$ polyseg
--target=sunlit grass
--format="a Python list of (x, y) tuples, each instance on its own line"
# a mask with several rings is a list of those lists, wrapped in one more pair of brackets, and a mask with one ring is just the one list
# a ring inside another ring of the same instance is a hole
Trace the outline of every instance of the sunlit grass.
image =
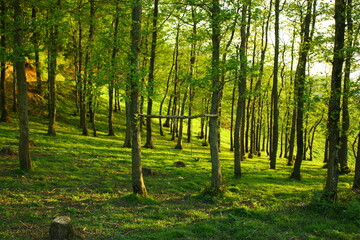
[[(71, 217), (77, 230), (83, 233), (90, 239), (360, 239), (360, 198), (350, 191), (353, 175), (341, 175), (339, 185), (339, 203), (334, 205), (326, 205), (319, 198), (325, 182), (326, 170), (322, 168), (322, 160), (319, 156), (313, 161), (304, 161), (302, 167), (302, 182), (288, 179), (293, 168), (286, 165), (286, 160), (279, 158), (276, 170), (270, 170), (268, 157), (248, 159), (242, 162), (243, 175), (241, 179), (233, 178), (233, 153), (229, 151), (228, 132), (223, 130), (221, 135), (224, 139), (220, 155), (226, 190), (221, 196), (213, 197), (202, 193), (210, 186), (211, 165), (208, 147), (201, 146), (201, 140), (194, 138), (192, 143), (184, 143), (184, 150), (174, 150), (175, 142), (170, 140), (170, 134), (164, 137), (158, 136), (157, 121), (154, 121), (155, 133), (154, 140), (156, 149), (142, 149), (143, 166), (151, 168), (156, 174), (144, 177), (150, 197), (143, 199), (132, 194), (131, 175), (131, 149), (122, 148), (124, 132), (124, 113), (116, 113), (116, 137), (106, 137), (106, 113), (100, 112), (98, 118), (99, 137), (82, 136), (75, 116), (67, 118), (67, 113), (60, 111), (56, 137), (46, 135), (47, 121), (37, 116), (30, 116), (31, 139), (38, 145), (31, 148), (32, 159), (35, 167), (35, 171), (25, 172), (18, 170), (18, 161), (16, 156), (0, 157), (1, 178), (0, 193), (0, 239), (46, 239), (50, 222), (54, 216), (66, 215)], [(11, 123), (0, 125), (0, 146), (9, 146), (17, 150), (18, 132), (17, 120), (13, 118)], [(186, 168), (176, 168), (173, 164), (177, 161), (184, 161)]]

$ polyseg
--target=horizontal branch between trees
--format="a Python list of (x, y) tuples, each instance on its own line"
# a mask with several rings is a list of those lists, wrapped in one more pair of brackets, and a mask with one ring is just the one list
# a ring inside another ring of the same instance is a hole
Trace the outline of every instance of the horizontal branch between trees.
[(204, 114), (188, 116), (181, 116), (163, 115), (152, 115), (138, 114), (138, 116), (149, 118), (160, 118), (177, 119), (190, 119), (206, 117), (218, 117), (218, 115), (216, 114)]

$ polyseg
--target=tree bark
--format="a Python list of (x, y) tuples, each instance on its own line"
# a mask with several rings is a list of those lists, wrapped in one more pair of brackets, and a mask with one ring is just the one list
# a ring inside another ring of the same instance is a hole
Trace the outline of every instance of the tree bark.
[(36, 6), (33, 6), (32, 9), (32, 25), (33, 31), (32, 42), (34, 49), (35, 60), (36, 74), (37, 90), (39, 94), (42, 94), (43, 88), (42, 90), (42, 86), (41, 73), (42, 75), (41, 67), (40, 58), (39, 39), (39, 34), (37, 18), (37, 10)]
[(324, 190), (323, 198), (329, 201), (337, 201), (337, 189), (339, 170), (338, 172), (339, 157), (338, 152), (340, 144), (340, 132), (339, 125), (341, 108), (340, 103), (341, 91), (341, 87), (344, 57), (343, 47), (344, 47), (345, 22), (346, 10), (346, 0), (335, 0), (335, 28), (334, 51), (331, 84), (331, 92), (329, 101), (328, 118), (329, 146), (329, 151), (328, 168), (326, 182)]
[[(211, 12), (212, 38), (212, 64), (211, 68), (212, 88), (213, 89), (211, 106), (210, 110), (210, 114), (218, 114), (219, 110), (220, 91), (221, 91), (219, 71), (220, 49), (220, 33), (221, 29), (220, 24), (220, 5), (219, 0), (212, 0)], [(215, 192), (219, 192), (222, 185), (222, 175), (220, 161), (219, 157), (218, 140), (218, 117), (211, 117), (209, 123), (209, 138), (212, 167), (211, 187)]]
[(241, 169), (241, 161), (244, 156), (244, 133), (245, 111), (246, 93), (245, 95), (246, 88), (247, 68), (246, 49), (247, 43), (246, 24), (247, 6), (247, 2), (243, 4), (241, 14), (241, 28), (240, 32), (241, 36), (241, 42), (239, 51), (240, 59), (240, 70), (238, 82), (238, 89), (239, 93), (236, 118), (234, 136), (234, 174), (236, 178), (240, 178), (242, 174)]
[[(155, 63), (156, 53), (157, 37), (158, 29), (157, 31), (158, 9), (158, 0), (154, 0), (153, 22), (152, 31), (152, 40), (151, 44), (150, 63), (149, 67), (148, 88), (148, 97), (147, 114), (151, 116), (152, 112), (153, 98), (152, 100), (154, 89), (154, 75)], [(146, 122), (146, 126), (147, 130), (145, 148), (154, 148), (153, 140), (152, 135), (152, 126), (151, 119), (147, 118)]]
[[(51, 136), (56, 136), (55, 124), (56, 122), (56, 74), (57, 62), (58, 40), (59, 31), (58, 29), (58, 25), (54, 20), (54, 25), (50, 26), (50, 30), (48, 56), (48, 91), (49, 89), (48, 99), (49, 121), (47, 134)], [(60, 0), (57, 0), (56, 8), (50, 11), (51, 18), (55, 17), (56, 13), (54, 12), (60, 10)]]
[(346, 55), (345, 59), (344, 78), (344, 84), (342, 98), (342, 123), (341, 136), (340, 143), (341, 141), (341, 146), (339, 150), (340, 171), (343, 175), (351, 172), (348, 166), (348, 133), (350, 125), (349, 103), (350, 85), (351, 60), (353, 53), (353, 31), (352, 8), (352, 0), (347, 0), (348, 5), (346, 9), (347, 15), (346, 13), (347, 25), (347, 38), (348, 36)]
[(303, 124), (304, 108), (305, 98), (304, 94), (306, 74), (306, 70), (307, 58), (311, 43), (310, 30), (311, 19), (312, 0), (307, 0), (307, 9), (303, 24), (302, 25), (302, 31), (303, 41), (300, 47), (299, 61), (298, 62), (295, 79), (296, 83), (296, 92), (295, 96), (296, 106), (296, 113), (297, 121), (296, 119), (297, 152), (294, 166), (293, 171), (290, 178), (298, 180), (301, 180), (301, 173), (300, 173), (303, 156), (304, 141), (303, 134)]
[(276, 169), (276, 163), (278, 143), (278, 133), (279, 135), (278, 124), (279, 113), (278, 106), (278, 84), (279, 54), (279, 17), (280, 11), (279, 7), (280, 3), (280, 0), (275, 0), (275, 40), (274, 61), (273, 80), (272, 95), (271, 93), (272, 101), (272, 105), (271, 107), (273, 119), (273, 124), (270, 130), (272, 132), (271, 136), (270, 153), (270, 169)]
[[(0, 59), (0, 105), (1, 107), (0, 112), (1, 110), (0, 122), (8, 122), (9, 120), (9, 114), (7, 109), (6, 92), (5, 84), (6, 70), (6, 60), (4, 56)], [(1, 0), (0, 7), (1, 7), (0, 24), (0, 32), (1, 38), (0, 42), (3, 53), (4, 52), (6, 51), (6, 40), (5, 31), (6, 25), (5, 21), (6, 7), (5, 0)]]
[(132, 140), (132, 179), (133, 193), (138, 194), (142, 196), (146, 196), (147, 192), (143, 178), (142, 170), (141, 149), (141, 143), (139, 121), (138, 117), (136, 116), (140, 111), (139, 105), (140, 89), (141, 81), (139, 78), (139, 58), (140, 50), (141, 28), (142, 2), (141, 0), (134, 0), (132, 3), (132, 20), (130, 36), (131, 40), (130, 61), (130, 86), (131, 96), (130, 113), (130, 117)]
[(32, 170), (32, 164), (30, 155), (29, 142), (29, 135), (28, 112), (28, 97), (27, 93), (28, 89), (25, 72), (25, 59), (23, 51), (23, 37), (24, 33), (22, 27), (24, 23), (23, 15), (23, 11), (21, 7), (22, 1), (20, 0), (14, 0), (13, 4), (14, 10), (14, 20), (15, 24), (14, 35), (14, 49), (13, 49), (16, 61), (15, 64), (15, 68), (17, 80), (18, 92), (18, 98), (19, 120), (20, 135), (19, 142), (19, 155), (20, 169), (25, 170)]
[(352, 189), (357, 192), (360, 192), (360, 130), (357, 137), (357, 151), (356, 153), (354, 148), (355, 162), (355, 170), (354, 181)]
[(113, 45), (111, 57), (111, 67), (113, 72), (110, 80), (108, 92), (109, 96), (109, 100), (108, 105), (109, 103), (108, 112), (108, 136), (115, 136), (115, 132), (113, 126), (114, 96), (115, 86), (115, 82), (117, 78), (116, 65), (116, 59), (118, 51), (117, 40), (119, 21), (120, 16), (119, 15), (119, 1), (117, 0), (116, 1), (114, 21), (114, 26)]

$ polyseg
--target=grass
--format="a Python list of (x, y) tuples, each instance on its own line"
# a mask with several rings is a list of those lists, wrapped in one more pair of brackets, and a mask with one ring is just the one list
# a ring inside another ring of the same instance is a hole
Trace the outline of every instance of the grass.
[[(269, 239), (360, 239), (360, 197), (350, 191), (353, 174), (341, 176), (339, 186), (339, 203), (329, 204), (320, 200), (326, 174), (320, 159), (302, 162), (302, 182), (288, 179), (292, 168), (287, 166), (285, 159), (278, 159), (277, 170), (270, 170), (267, 156), (242, 161), (243, 178), (238, 179), (233, 178), (233, 153), (228, 151), (228, 143), (224, 143), (220, 154), (226, 190), (223, 194), (216, 197), (204, 194), (210, 182), (211, 165), (208, 147), (202, 147), (200, 140), (195, 139), (192, 144), (184, 143), (184, 150), (173, 149), (176, 143), (169, 140), (169, 136), (161, 137), (155, 128), (155, 141), (156, 149), (142, 149), (143, 166), (150, 167), (156, 174), (144, 177), (150, 196), (144, 199), (132, 194), (131, 177), (131, 149), (122, 148), (123, 138), (123, 113), (117, 114), (116, 137), (106, 137), (106, 115), (98, 114), (98, 137), (81, 136), (76, 117), (67, 117), (64, 111), (60, 113), (56, 137), (46, 136), (47, 122), (40, 117), (31, 116), (31, 138), (38, 146), (31, 149), (35, 171), (18, 171), (18, 160), (16, 156), (0, 156), (0, 239), (48, 239), (48, 231), (51, 221), (55, 216), (64, 215), (71, 217), (76, 229), (90, 239)], [(12, 119), (12, 123), (0, 124), (0, 147), (9, 146), (16, 150), (18, 133), (16, 120)], [(177, 161), (186, 162), (186, 168), (177, 168), (172, 165)]]

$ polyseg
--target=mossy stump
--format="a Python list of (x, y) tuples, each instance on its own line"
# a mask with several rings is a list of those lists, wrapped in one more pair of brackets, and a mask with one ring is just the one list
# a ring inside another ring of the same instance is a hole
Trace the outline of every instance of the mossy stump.
[(58, 216), (52, 220), (49, 232), (50, 234), (50, 240), (70, 240), (74, 239), (78, 237), (82, 238), (79, 233), (75, 232), (70, 218), (66, 216)]

